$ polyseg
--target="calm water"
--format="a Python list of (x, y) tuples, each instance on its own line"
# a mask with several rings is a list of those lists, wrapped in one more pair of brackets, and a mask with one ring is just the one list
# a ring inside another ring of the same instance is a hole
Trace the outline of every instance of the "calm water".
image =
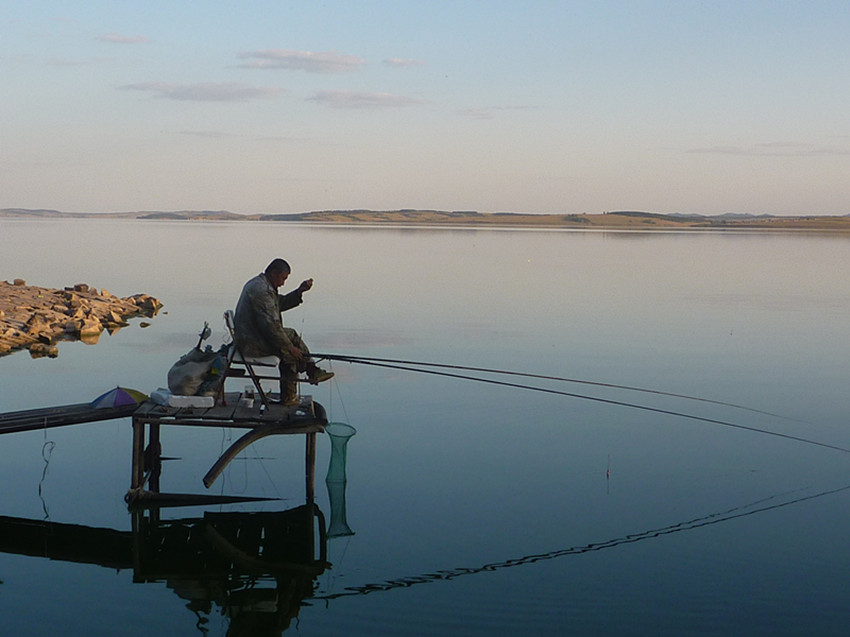
[[(358, 429), (348, 446), (346, 514), (353, 535), (328, 539), (327, 559), (334, 565), (306, 585), (313, 589), (285, 634), (845, 635), (850, 598), (845, 582), (850, 562), (850, 453), (673, 415), (576, 398), (409, 372), (335, 363), (336, 380), (313, 391), (332, 417)], [(205, 319), (214, 326), (213, 345), (223, 341), (222, 311), (233, 307), (242, 284), (278, 255), (293, 263), (292, 283), (316, 279), (304, 305), (285, 316), (315, 351), (465, 364), (643, 387), (746, 405), (778, 416), (650, 394), (528, 379), (502, 378), (609, 400), (629, 402), (850, 448), (847, 390), (850, 238), (808, 234), (547, 232), (363, 228), (157, 222), (0, 220), (0, 277), (56, 288), (82, 281), (122, 296), (144, 291), (164, 301), (164, 311), (142, 330), (138, 321), (94, 346), (64, 342), (57, 359), (32, 360), (25, 352), (0, 359), (0, 412), (86, 401), (118, 384), (149, 392), (164, 384), (169, 366), (194, 344)], [(5, 436), (0, 439), (0, 514), (33, 522), (84, 526), (88, 539), (113, 529), (134, 562), (103, 565), (76, 546), (0, 554), (0, 634), (9, 635), (277, 634), (228, 619), (251, 605), (221, 594), (229, 575), (221, 575), (217, 598), (207, 578), (141, 577), (139, 533), (122, 500), (130, 479), (130, 425), (128, 419)], [(303, 504), (303, 442), (272, 436), (249, 448), (212, 489), (217, 492), (282, 498), (261, 504), (163, 509), (160, 524), (186, 525), (214, 511), (280, 513)], [(200, 493), (202, 475), (239, 432), (174, 428), (165, 429), (163, 490)], [(239, 593), (254, 603), (252, 617), (274, 617), (289, 584), (258, 579)], [(317, 503), (327, 518), (332, 514), (324, 479), (331, 444), (325, 435), (319, 441)]]

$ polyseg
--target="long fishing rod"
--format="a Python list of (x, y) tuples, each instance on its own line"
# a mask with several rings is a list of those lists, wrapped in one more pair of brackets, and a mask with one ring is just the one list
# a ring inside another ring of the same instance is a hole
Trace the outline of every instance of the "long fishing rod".
[(639, 392), (678, 398), (714, 404), (743, 410), (786, 420), (798, 420), (789, 417), (733, 403), (688, 395), (632, 386), (570, 378), (497, 369), (438, 363), (338, 354), (322, 354), (312, 353), (313, 357), (352, 363), (363, 361), (398, 364), (461, 370), (555, 381)]
[[(547, 388), (471, 376), (442, 371), (422, 369), (361, 358), (353, 358), (349, 360), (339, 355), (335, 360), (385, 368), (402, 370), (479, 382), (582, 399), (617, 406), (633, 408), (651, 412), (687, 418), (692, 420), (739, 429), (786, 439), (835, 450), (850, 453), (850, 449), (796, 436), (717, 419), (709, 418), (686, 413), (622, 401), (591, 396)], [(330, 358), (320, 354), (312, 354), (316, 357)]]

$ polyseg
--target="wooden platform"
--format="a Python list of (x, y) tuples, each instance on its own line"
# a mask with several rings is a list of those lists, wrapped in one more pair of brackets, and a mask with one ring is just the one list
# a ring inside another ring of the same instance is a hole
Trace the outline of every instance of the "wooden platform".
[(249, 445), (266, 436), (302, 434), (306, 436), (305, 467), (306, 499), (308, 503), (313, 503), (315, 475), (316, 434), (323, 432), (327, 423), (326, 410), (309, 396), (302, 396), (299, 405), (287, 406), (271, 403), (267, 409), (259, 400), (249, 407), (240, 402), (241, 395), (228, 393), (224, 397), (224, 403), (208, 408), (182, 408), (158, 405), (148, 400), (132, 413), (133, 434), (131, 486), (125, 497), (129, 504), (142, 506), (155, 505), (159, 502), (184, 497), (188, 494), (163, 493), (160, 488), (161, 456), (160, 427), (169, 426), (231, 427), (246, 429), (246, 433), (231, 445), (218, 459), (201, 481), (208, 489), (231, 460)]
[(157, 405), (152, 401), (147, 401), (131, 412), (134, 418), (162, 424), (190, 426), (219, 427), (224, 426), (249, 429), (272, 426), (287, 429), (289, 433), (299, 433), (322, 432), (327, 421), (324, 408), (307, 396), (302, 397), (301, 403), (296, 406), (286, 406), (272, 403), (267, 410), (259, 400), (255, 400), (253, 406), (248, 407), (240, 405), (240, 393), (226, 393), (224, 404), (208, 408), (182, 408)]
[(182, 408), (159, 405), (149, 400), (139, 405), (135, 404), (105, 408), (96, 408), (87, 403), (83, 403), (4, 413), (0, 413), (0, 434), (28, 431), (128, 417), (132, 417), (132, 468), (131, 485), (126, 497), (128, 503), (141, 506), (191, 503), (206, 499), (225, 500), (230, 496), (165, 493), (160, 492), (161, 458), (160, 427), (167, 426), (224, 427), (246, 429), (245, 433), (220, 456), (201, 480), (208, 489), (232, 459), (253, 442), (270, 435), (306, 435), (305, 466), (306, 496), (308, 503), (313, 501), (316, 446), (316, 434), (323, 432), (327, 422), (326, 410), (309, 396), (302, 396), (298, 405), (290, 406), (272, 403), (267, 407), (257, 400), (250, 407), (243, 404), (239, 393), (227, 393), (221, 403), (209, 408)]

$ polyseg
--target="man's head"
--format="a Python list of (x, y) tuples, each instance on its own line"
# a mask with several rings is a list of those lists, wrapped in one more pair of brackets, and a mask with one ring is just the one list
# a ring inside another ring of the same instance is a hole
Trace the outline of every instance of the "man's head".
[(291, 271), (289, 264), (283, 258), (276, 258), (265, 268), (265, 274), (270, 283), (277, 288), (283, 286)]

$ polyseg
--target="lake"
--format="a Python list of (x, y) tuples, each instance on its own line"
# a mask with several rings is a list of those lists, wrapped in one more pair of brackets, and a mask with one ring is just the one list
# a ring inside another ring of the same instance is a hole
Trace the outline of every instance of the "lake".
[[(51, 288), (84, 282), (122, 296), (143, 292), (160, 298), (165, 307), (143, 330), (138, 321), (93, 345), (61, 342), (57, 359), (32, 359), (25, 351), (0, 359), (0, 412), (87, 401), (119, 384), (147, 392), (165, 385), (168, 367), (195, 344), (205, 321), (213, 327), (212, 345), (224, 342), (223, 311), (234, 307), (243, 283), (280, 255), (293, 265), (287, 291), (309, 276), (316, 282), (303, 303), (284, 318), (318, 352), (490, 368), (667, 392), (728, 404), (597, 385), (457, 370), (441, 371), (542, 388), (549, 392), (403, 370), (333, 362), (334, 381), (310, 388), (331, 419), (357, 428), (346, 449), (345, 522), (352, 532), (326, 539), (328, 568), (306, 581), (230, 574), (180, 579), (161, 564), (160, 576), (142, 577), (145, 524), (183, 530), (205, 516), (287, 515), (304, 503), (302, 439), (271, 436), (248, 448), (213, 486), (217, 493), (279, 498), (258, 503), (163, 509), (153, 518), (133, 518), (122, 501), (130, 480), (131, 426), (126, 419), (0, 436), (0, 515), (51, 533), (79, 531), (93, 544), (0, 552), (0, 615), (3, 635), (233, 635), (238, 634), (381, 635), (844, 635), (850, 598), (846, 577), (850, 563), (850, 453), (814, 443), (850, 449), (848, 380), (850, 291), (844, 267), (850, 262), (850, 237), (815, 233), (519, 231), (104, 220), (1, 220), (0, 276)], [(201, 477), (239, 431), (172, 427), (163, 430), (164, 490), (202, 493)], [(318, 442), (317, 505), (328, 521), (332, 502), (324, 481), (332, 445), (325, 434)], [(102, 558), (113, 540), (130, 562)]]

